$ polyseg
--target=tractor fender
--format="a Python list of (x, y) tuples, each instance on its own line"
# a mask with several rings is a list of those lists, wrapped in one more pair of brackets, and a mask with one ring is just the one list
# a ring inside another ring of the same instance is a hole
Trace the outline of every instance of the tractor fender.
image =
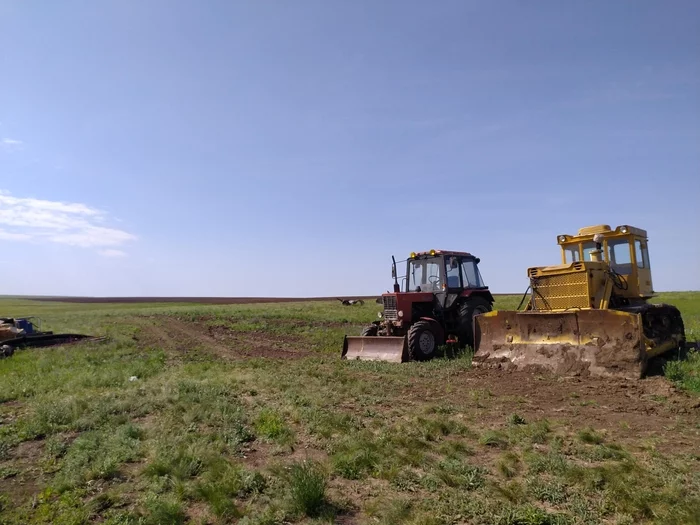
[(483, 297), (493, 304), (495, 300), (489, 289), (465, 289), (460, 295), (460, 297), (467, 298), (473, 296), (479, 296)]
[(436, 319), (429, 317), (420, 317), (420, 320), (422, 320), (430, 322), (435, 328), (441, 340), (445, 341), (445, 332), (443, 326)]

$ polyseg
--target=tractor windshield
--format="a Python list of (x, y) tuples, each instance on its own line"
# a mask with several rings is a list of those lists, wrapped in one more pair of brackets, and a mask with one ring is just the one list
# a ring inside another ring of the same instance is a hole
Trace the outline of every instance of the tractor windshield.
[(443, 259), (439, 257), (433, 257), (435, 258), (417, 259), (409, 260), (408, 267), (408, 292), (435, 292), (442, 291), (443, 276)]
[(479, 288), (486, 287), (484, 283), (475, 260), (471, 259), (465, 259), (462, 261), (463, 281), (464, 288)]

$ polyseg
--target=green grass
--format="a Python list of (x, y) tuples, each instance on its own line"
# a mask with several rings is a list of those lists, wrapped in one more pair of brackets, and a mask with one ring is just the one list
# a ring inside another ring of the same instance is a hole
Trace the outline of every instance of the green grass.
[(696, 350), (691, 350), (688, 355), (686, 360), (678, 361), (670, 361), (665, 364), (664, 371), (666, 377), (682, 388), (688, 391), (700, 394), (700, 351)]
[(289, 482), (292, 507), (294, 511), (310, 517), (318, 516), (324, 509), (326, 505), (326, 488), (327, 484), (325, 476), (320, 467), (312, 463), (292, 464), (289, 478)]
[[(338, 359), (343, 333), (356, 334), (375, 317), (379, 306), (344, 307), (338, 303), (297, 303), (225, 306), (156, 304), (85, 305), (1, 300), (2, 311), (14, 315), (37, 314), (45, 319), (45, 328), (108, 335), (107, 343), (19, 351), (0, 365), (0, 524), (76, 524), (237, 523), (248, 525), (333, 522), (411, 524), (480, 523), (509, 524), (552, 523), (700, 523), (700, 457), (688, 447), (675, 449), (673, 442), (691, 443), (699, 428), (688, 428), (689, 415), (661, 430), (641, 429), (636, 417), (618, 415), (628, 423), (611, 425), (590, 415), (604, 413), (613, 418), (606, 401), (580, 384), (562, 381), (553, 402), (562, 412), (534, 404), (526, 396), (514, 397), (472, 375), (470, 355), (421, 363), (342, 362)], [(210, 350), (208, 338), (164, 343), (147, 331), (170, 319), (202, 329), (226, 330), (242, 345), (252, 341), (306, 352), (304, 359), (225, 359)], [(699, 392), (700, 357), (694, 352), (687, 361), (668, 361), (666, 378), (690, 393)], [(700, 326), (700, 293), (662, 294), (658, 299), (680, 306), (690, 339), (697, 338)], [(497, 307), (515, 308), (520, 297), (499, 297)], [(647, 444), (667, 439), (666, 445), (655, 450)]]
[[(674, 305), (680, 309), (683, 316), (686, 338), (689, 342), (700, 343), (700, 292), (663, 293), (655, 302), (663, 302)], [(665, 375), (678, 386), (690, 392), (700, 394), (700, 350), (692, 350), (686, 359), (681, 361), (668, 361), (664, 368)]]

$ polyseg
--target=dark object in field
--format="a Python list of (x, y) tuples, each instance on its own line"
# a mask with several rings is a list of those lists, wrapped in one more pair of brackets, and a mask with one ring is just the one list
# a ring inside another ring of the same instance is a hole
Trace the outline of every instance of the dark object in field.
[(0, 358), (11, 356), (16, 348), (33, 347), (44, 347), (69, 344), (81, 341), (100, 341), (106, 338), (80, 334), (66, 333), (56, 334), (51, 331), (41, 331), (41, 319), (34, 317), (18, 318), (2, 317), (0, 321)]
[(14, 348), (11, 346), (5, 344), (1, 344), (3, 345), (0, 345), (0, 359), (12, 356), (14, 352)]
[(360, 306), (364, 305), (364, 301), (361, 299), (349, 299), (351, 300), (337, 298), (343, 305), (347, 306), (360, 305)]

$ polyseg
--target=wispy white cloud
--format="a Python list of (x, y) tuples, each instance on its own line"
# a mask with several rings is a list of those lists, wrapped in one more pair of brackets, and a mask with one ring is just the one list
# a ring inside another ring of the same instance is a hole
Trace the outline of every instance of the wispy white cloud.
[(87, 248), (113, 248), (113, 250), (101, 250), (112, 253), (106, 256), (116, 256), (116, 248), (136, 239), (136, 236), (123, 230), (105, 226), (109, 218), (104, 212), (84, 204), (28, 198), (16, 197), (5, 191), (0, 190), (0, 227), (0, 239), (7, 240), (49, 242)]
[(24, 149), (25, 145), (23, 141), (7, 137), (3, 138), (0, 138), (0, 151), (13, 152), (19, 151)]
[(0, 240), (30, 240), (31, 236), (27, 234), (9, 232), (3, 229), (0, 229)]
[(99, 254), (105, 257), (111, 258), (115, 258), (126, 257), (127, 255), (125, 251), (114, 249), (104, 249), (106, 250), (101, 250), (100, 249)]

